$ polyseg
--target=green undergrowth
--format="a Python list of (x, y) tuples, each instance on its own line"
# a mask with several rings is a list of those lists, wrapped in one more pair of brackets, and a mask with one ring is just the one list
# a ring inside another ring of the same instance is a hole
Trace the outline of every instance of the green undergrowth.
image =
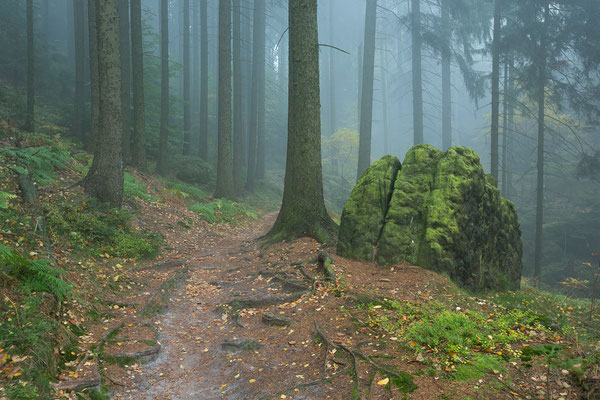
[(590, 316), (590, 301), (576, 300), (528, 287), (520, 291), (492, 294), (484, 298), (478, 298), (451, 285), (445, 296), (428, 301), (398, 301), (387, 298), (365, 295), (352, 297), (351, 305), (365, 316), (355, 321), (374, 331), (382, 333), (378, 337), (383, 344), (392, 344), (411, 355), (401, 357), (419, 362), (423, 372), (457, 380), (476, 380), (488, 375), (504, 374), (510, 379), (512, 369), (519, 369), (526, 374), (533, 368), (544, 371), (556, 370), (565, 376), (573, 377), (572, 384), (578, 384), (585, 391), (585, 382), (594, 381), (596, 372), (600, 366), (598, 315)]
[(49, 384), (53, 377), (55, 366), (54, 349), (55, 333), (59, 328), (58, 323), (47, 315), (49, 306), (49, 299), (39, 294), (30, 294), (17, 299), (12, 299), (5, 295), (0, 301), (0, 363), (2, 367), (0, 374), (0, 398), (4, 396), (9, 399), (27, 399), (50, 398), (51, 389)]
[(206, 190), (199, 187), (171, 180), (162, 180), (167, 187), (165, 195), (172, 199), (183, 202), (189, 210), (197, 214), (204, 220), (210, 223), (236, 223), (248, 220), (253, 220), (258, 218), (258, 213), (255, 208), (243, 199), (243, 201), (237, 202), (226, 199), (215, 199), (209, 196)]
[(73, 288), (71, 284), (62, 279), (64, 271), (51, 265), (50, 260), (30, 259), (25, 257), (18, 252), (10, 249), (4, 245), (0, 243), (0, 276), (18, 281), (21, 289), (27, 292), (45, 292), (51, 294), (60, 301), (67, 297), (69, 297)]
[(155, 197), (154, 197), (147, 193), (146, 187), (141, 184), (135, 176), (128, 172), (124, 172), (124, 180), (123, 193), (126, 198), (138, 198), (150, 202), (156, 202), (159, 200)]
[(71, 198), (66, 198), (51, 204), (46, 204), (46, 211), (48, 223), (53, 232), (71, 246), (74, 250), (83, 251), (89, 255), (98, 256), (102, 254), (118, 257), (138, 259), (157, 255), (163, 240), (158, 234), (147, 232), (133, 226), (133, 215), (127, 209), (108, 209), (92, 201), (88, 201), (76, 195)]

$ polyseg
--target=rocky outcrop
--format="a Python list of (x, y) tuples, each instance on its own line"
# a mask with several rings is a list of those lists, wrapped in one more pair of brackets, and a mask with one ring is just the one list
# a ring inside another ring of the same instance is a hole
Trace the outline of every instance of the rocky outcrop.
[[(387, 263), (405, 261), (446, 274), (460, 285), (474, 291), (512, 289), (519, 289), (522, 264), (521, 234), (515, 207), (511, 202), (501, 197), (491, 177), (484, 173), (478, 155), (467, 147), (454, 147), (444, 152), (427, 145), (419, 145), (408, 151), (402, 168), (395, 157), (387, 156), (372, 165), (360, 179), (343, 211), (337, 252), (343, 256)], [(384, 186), (388, 181), (393, 187)]]

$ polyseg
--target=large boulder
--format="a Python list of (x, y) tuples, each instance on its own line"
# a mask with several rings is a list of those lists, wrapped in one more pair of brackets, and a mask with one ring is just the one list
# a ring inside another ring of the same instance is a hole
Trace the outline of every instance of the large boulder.
[(385, 156), (370, 166), (359, 180), (345, 206), (342, 214), (338, 245), (338, 253), (350, 258), (373, 260), (376, 255), (375, 249), (381, 234), (387, 212), (387, 208), (394, 188), (394, 183), (400, 167), (400, 162), (395, 156)]
[(215, 174), (212, 167), (207, 163), (196, 157), (181, 155), (175, 155), (170, 161), (170, 167), (175, 174), (176, 178), (188, 184), (199, 185), (206, 184), (214, 180)]
[[(461, 286), (474, 291), (513, 289), (519, 289), (522, 268), (521, 257), (522, 253), (521, 232), (515, 207), (511, 202), (501, 197), (492, 177), (484, 173), (478, 155), (467, 147), (454, 147), (444, 152), (427, 145), (418, 145), (409, 151), (401, 168), (394, 162), (395, 168), (388, 171), (384, 178), (394, 184), (391, 192), (377, 198), (375, 181), (384, 179), (383, 166), (396, 159), (388, 156), (372, 165), (365, 173), (353, 191), (342, 215), (338, 248), (338, 254), (348, 257), (390, 263), (405, 261), (446, 274)], [(386, 206), (380, 205), (387, 198)], [(389, 176), (395, 170), (395, 176)]]

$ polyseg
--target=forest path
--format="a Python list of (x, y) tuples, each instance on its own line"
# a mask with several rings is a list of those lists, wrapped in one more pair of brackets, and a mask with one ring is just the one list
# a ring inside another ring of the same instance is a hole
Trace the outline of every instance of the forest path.
[[(412, 352), (381, 336), (365, 323), (368, 319), (361, 304), (388, 298), (403, 301), (427, 301), (447, 291), (447, 281), (436, 274), (411, 265), (397, 265), (391, 268), (378, 267), (373, 263), (344, 259), (333, 254), (334, 250), (307, 238), (263, 248), (261, 238), (273, 224), (277, 214), (271, 213), (239, 225), (195, 223), (188, 224), (192, 215), (182, 207), (149, 207), (139, 211), (140, 225), (165, 235), (166, 245), (160, 262), (139, 267), (145, 280), (157, 280), (151, 286), (161, 292), (160, 283), (182, 271), (187, 270), (184, 280), (161, 295), (169, 306), (166, 312), (146, 316), (138, 310), (129, 314), (123, 312), (130, 339), (139, 336), (136, 326), (154, 326), (161, 349), (156, 359), (143, 365), (139, 359), (117, 364), (103, 364), (103, 373), (111, 383), (112, 398), (117, 400), (252, 399), (350, 399), (358, 388), (360, 399), (400, 399), (406, 396), (398, 386), (376, 384), (385, 381), (387, 374), (371, 362), (406, 373), (419, 387), (409, 395), (411, 399), (432, 399), (443, 392), (450, 399), (464, 399), (463, 385), (439, 380), (420, 374)], [(316, 258), (323, 250), (330, 253), (336, 280), (328, 281)], [(125, 344), (115, 337), (107, 347), (109, 351), (120, 350)], [(149, 285), (143, 285), (142, 294), (148, 297)]]

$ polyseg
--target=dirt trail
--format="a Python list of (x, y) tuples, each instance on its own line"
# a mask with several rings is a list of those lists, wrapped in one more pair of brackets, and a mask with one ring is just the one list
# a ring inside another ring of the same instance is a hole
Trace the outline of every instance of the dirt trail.
[[(219, 285), (209, 284), (226, 279), (227, 271), (239, 267), (253, 268), (249, 265), (252, 256), (259, 251), (257, 238), (265, 234), (274, 221), (275, 215), (270, 214), (230, 235), (197, 237), (204, 242), (202, 247), (209, 250), (210, 256), (193, 260), (188, 263), (189, 275), (181, 287), (173, 289), (169, 311), (155, 321), (161, 332), (160, 339), (162, 350), (157, 360), (144, 366), (143, 371), (135, 380), (139, 387), (129, 388), (119, 388), (114, 397), (118, 399), (216, 399), (220, 398), (243, 399), (250, 398), (241, 386), (234, 395), (228, 395), (236, 385), (234, 375), (240, 374), (239, 383), (243, 374), (250, 375), (251, 367), (245, 372), (232, 366), (228, 356), (220, 349), (224, 340), (237, 337), (240, 328), (221, 317), (225, 314), (218, 313), (218, 308), (228, 301), (234, 291), (234, 287), (223, 288)], [(248, 384), (249, 377), (243, 381)]]
[[(358, 384), (360, 399), (401, 399), (406, 397), (398, 387), (376, 383), (386, 379), (385, 368), (406, 372), (418, 388), (408, 396), (412, 399), (433, 399), (442, 394), (448, 399), (464, 399), (464, 386), (439, 380), (419, 373), (420, 368), (412, 353), (369, 328), (360, 314), (359, 298), (371, 296), (417, 301), (428, 301), (444, 292), (447, 282), (434, 273), (410, 265), (397, 265), (392, 268), (382, 268), (370, 263), (348, 260), (332, 255), (335, 282), (328, 281), (316, 259), (322, 250), (334, 251), (306, 238), (290, 243), (282, 243), (263, 249), (260, 239), (273, 224), (276, 214), (269, 214), (240, 226), (196, 224), (186, 225), (187, 212), (175, 209), (149, 210), (142, 222), (147, 229), (160, 230), (165, 236), (167, 245), (163, 260), (186, 260), (187, 275), (177, 286), (167, 290), (168, 311), (148, 317), (158, 336), (160, 351), (155, 360), (143, 365), (137, 360), (122, 367), (104, 364), (104, 374), (112, 384), (113, 398), (118, 400), (167, 399), (173, 400), (196, 399), (350, 399)], [(130, 327), (129, 337), (136, 338), (136, 326), (143, 326), (137, 310), (129, 320), (138, 319), (137, 324), (124, 323)], [(162, 281), (177, 268), (159, 272), (168, 262), (146, 276), (160, 275)], [(281, 326), (265, 322), (265, 315), (284, 322)], [(122, 344), (115, 337), (110, 344), (118, 350)], [(327, 339), (315, 334), (318, 328)], [(357, 354), (366, 355), (369, 359), (359, 358)], [(356, 352), (353, 357), (345, 348)]]

